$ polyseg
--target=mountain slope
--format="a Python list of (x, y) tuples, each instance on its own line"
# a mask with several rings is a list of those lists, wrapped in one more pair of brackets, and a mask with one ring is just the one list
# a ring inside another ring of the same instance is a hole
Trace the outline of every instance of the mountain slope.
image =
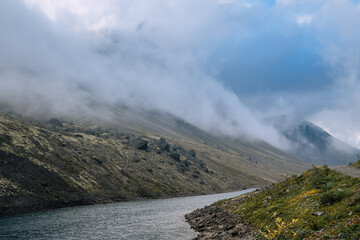
[[(189, 147), (200, 144), (206, 158), (209, 158), (216, 162), (230, 166), (235, 169), (240, 168), (256, 174), (256, 176), (261, 176), (267, 178), (272, 181), (278, 181), (282, 179), (287, 175), (293, 173), (298, 173), (312, 166), (307, 164), (291, 155), (276, 148), (267, 143), (260, 141), (251, 141), (240, 137), (235, 138), (220, 136), (216, 136), (200, 129), (178, 118), (168, 114), (160, 112), (152, 112), (141, 110), (117, 109), (113, 111), (119, 115), (110, 123), (117, 128), (122, 128), (123, 130), (142, 134), (152, 133), (168, 137)], [(221, 156), (226, 152), (226, 157)], [(221, 154), (215, 154), (217, 151)], [(216, 157), (212, 154), (214, 152)]]
[(337, 139), (331, 135), (321, 128), (310, 122), (306, 121), (292, 129), (287, 131), (285, 135), (293, 144), (293, 148), (290, 153), (299, 158), (307, 162), (317, 165), (321, 165), (326, 164), (330, 166), (340, 165), (344, 165), (348, 164), (357, 160), (357, 156), (356, 154), (360, 152), (360, 150), (353, 147)]
[[(45, 122), (24, 120), (16, 116), (0, 114), (0, 183), (1, 187), (0, 198), (0, 213), (4, 215), (68, 206), (147, 198), (167, 197), (222, 192), (257, 186), (263, 186), (276, 181), (307, 166), (281, 155), (279, 150), (272, 152), (268, 149), (251, 149), (250, 145), (243, 155), (235, 147), (227, 146), (221, 140), (177, 119), (166, 116), (161, 117), (167, 124), (148, 118), (147, 124), (152, 124), (152, 131), (141, 129), (136, 125), (123, 121), (93, 123), (61, 121), (55, 118)], [(289, 169), (277, 171), (249, 158), (246, 153), (254, 154), (254, 159), (263, 159), (279, 157), (283, 161), (288, 161)]]

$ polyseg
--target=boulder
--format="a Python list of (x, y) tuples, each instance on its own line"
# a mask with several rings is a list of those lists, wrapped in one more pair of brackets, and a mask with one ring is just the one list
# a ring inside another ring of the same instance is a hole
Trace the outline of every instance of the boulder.
[(143, 139), (139, 138), (134, 141), (135, 147), (139, 150), (147, 150), (148, 148), (148, 141), (147, 141)]
[(49, 121), (49, 125), (50, 124), (57, 127), (63, 127), (63, 125), (61, 121), (55, 118), (51, 118)]
[(174, 160), (178, 162), (180, 162), (180, 154), (178, 153), (171, 153), (169, 156)]
[(190, 149), (188, 153), (190, 157), (191, 155), (191, 157), (196, 158), (196, 154), (195, 150), (191, 149), (191, 151)]
[(160, 149), (161, 150), (169, 152), (170, 150), (170, 146), (166, 141), (164, 138), (161, 138), (158, 143), (158, 146)]

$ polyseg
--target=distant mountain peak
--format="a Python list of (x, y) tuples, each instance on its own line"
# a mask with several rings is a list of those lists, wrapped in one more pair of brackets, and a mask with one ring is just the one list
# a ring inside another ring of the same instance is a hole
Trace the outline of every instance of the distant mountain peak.
[(304, 129), (302, 130), (307, 131), (311, 134), (313, 134), (313, 133), (330, 137), (332, 136), (322, 128), (315, 124), (309, 121), (304, 121), (297, 127), (300, 129)]
[(351, 146), (351, 145), (345, 143), (336, 138), (317, 125), (309, 121), (303, 121), (298, 125), (284, 132), (285, 137), (292, 143), (292, 149), (290, 153), (303, 160), (310, 163), (318, 165), (322, 164), (335, 165), (345, 165), (350, 163), (356, 160), (356, 153), (360, 152), (360, 150)]

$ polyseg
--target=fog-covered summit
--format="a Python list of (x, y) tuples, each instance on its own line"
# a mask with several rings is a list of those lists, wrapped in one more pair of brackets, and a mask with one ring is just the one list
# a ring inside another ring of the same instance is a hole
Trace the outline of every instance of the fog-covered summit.
[(357, 157), (356, 155), (360, 150), (348, 144), (343, 142), (336, 138), (320, 127), (308, 121), (304, 121), (296, 126), (290, 129), (285, 132), (285, 136), (291, 141), (292, 145), (292, 150), (289, 151), (299, 158), (307, 162), (317, 165), (327, 164), (328, 165), (345, 165), (350, 163), (356, 161)]

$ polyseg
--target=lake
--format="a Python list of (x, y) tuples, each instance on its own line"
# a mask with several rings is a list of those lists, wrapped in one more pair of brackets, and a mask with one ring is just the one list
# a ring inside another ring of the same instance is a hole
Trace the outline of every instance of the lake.
[(164, 199), (140, 201), (127, 202), (66, 208), (44, 212), (28, 214), (0, 219), (0, 239), (42, 239), (46, 240), (55, 239), (119, 239), (134, 240), (149, 239), (154, 240), (159, 239), (176, 239), (183, 240), (195, 238), (196, 234), (185, 221), (184, 215), (194, 210), (211, 204), (220, 199), (229, 198), (236, 196), (255, 190), (256, 189), (249, 189), (243, 191), (219, 194)]

